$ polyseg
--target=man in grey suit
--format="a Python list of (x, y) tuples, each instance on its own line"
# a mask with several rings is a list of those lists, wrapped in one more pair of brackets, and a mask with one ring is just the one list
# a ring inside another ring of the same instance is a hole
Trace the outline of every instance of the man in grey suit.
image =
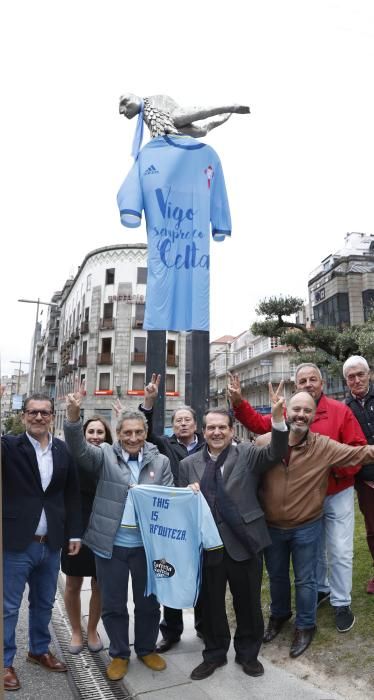
[(261, 605), (262, 550), (271, 543), (263, 513), (257, 498), (258, 480), (263, 473), (286, 456), (288, 445), (288, 434), (283, 415), (283, 399), (276, 401), (272, 411), (273, 427), (271, 443), (265, 448), (257, 448), (250, 443), (232, 444), (234, 431), (232, 415), (228, 411), (216, 408), (208, 409), (203, 418), (203, 431), (206, 444), (204, 449), (180, 461), (179, 482), (180, 487), (189, 485), (196, 490), (201, 490), (211, 509), (224, 545), (223, 555), (219, 561), (212, 562), (208, 559), (204, 562), (201, 595), (202, 623), (205, 646), (203, 653), (203, 662), (191, 672), (192, 680), (201, 680), (213, 674), (216, 669), (227, 662), (227, 654), (230, 644), (230, 632), (226, 614), (225, 597), (227, 581), (232, 592), (237, 624), (234, 640), (236, 659), (248, 676), (261, 676), (265, 671), (257, 658), (263, 637), (264, 627)]

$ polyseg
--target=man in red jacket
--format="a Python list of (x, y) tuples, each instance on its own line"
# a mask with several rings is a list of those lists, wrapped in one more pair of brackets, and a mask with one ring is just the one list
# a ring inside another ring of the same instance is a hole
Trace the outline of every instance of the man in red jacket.
[[(335, 611), (336, 627), (339, 632), (347, 632), (353, 627), (355, 619), (351, 606), (354, 518), (354, 475), (361, 467), (355, 467), (342, 469), (336, 468), (331, 471), (324, 506), (323, 526), (317, 563), (318, 605), (329, 599)], [(341, 443), (352, 445), (365, 445), (366, 441), (364, 434), (356, 418), (346, 405), (335, 400), (326, 397), (323, 393), (323, 379), (319, 369), (314, 363), (302, 363), (295, 370), (295, 384), (297, 389), (307, 391), (314, 399), (317, 405), (315, 417), (310, 427), (311, 431), (325, 435)], [(256, 434), (262, 434), (270, 430), (270, 416), (258, 414), (247, 401), (241, 398), (239, 379), (233, 376), (228, 386), (228, 391), (236, 417), (243, 425)], [(271, 641), (279, 630), (266, 630), (264, 638), (264, 642)]]

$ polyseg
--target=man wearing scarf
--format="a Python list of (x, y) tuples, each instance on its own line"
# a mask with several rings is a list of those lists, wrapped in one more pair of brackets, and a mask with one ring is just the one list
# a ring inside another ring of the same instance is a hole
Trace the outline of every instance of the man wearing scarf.
[(272, 410), (273, 426), (271, 444), (259, 449), (250, 443), (232, 444), (234, 432), (232, 415), (228, 411), (216, 408), (208, 409), (203, 418), (203, 431), (206, 445), (203, 449), (180, 462), (179, 486), (190, 486), (196, 490), (201, 490), (210, 507), (224, 545), (223, 553), (220, 559), (211, 561), (208, 556), (204, 562), (201, 595), (202, 622), (205, 647), (203, 654), (203, 662), (191, 672), (192, 680), (201, 680), (213, 674), (217, 668), (226, 664), (231, 637), (225, 607), (225, 595), (228, 581), (232, 593), (237, 626), (234, 638), (235, 659), (247, 675), (260, 677), (265, 671), (257, 658), (262, 640), (264, 628), (261, 606), (262, 551), (270, 542), (263, 512), (257, 498), (258, 481), (262, 474), (287, 454), (288, 432), (283, 416), (283, 398), (275, 403)]

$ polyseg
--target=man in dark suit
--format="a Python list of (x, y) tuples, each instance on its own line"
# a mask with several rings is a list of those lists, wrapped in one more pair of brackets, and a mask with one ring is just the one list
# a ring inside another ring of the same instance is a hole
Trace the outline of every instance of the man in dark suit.
[(203, 431), (206, 445), (203, 449), (181, 461), (179, 471), (179, 486), (191, 486), (202, 491), (211, 509), (224, 545), (223, 558), (217, 563), (206, 561), (203, 567), (203, 579), (200, 599), (205, 647), (203, 654), (204, 661), (191, 672), (192, 680), (201, 680), (211, 675), (219, 667), (224, 665), (230, 644), (230, 632), (226, 616), (225, 597), (227, 581), (232, 592), (237, 624), (234, 640), (237, 663), (241, 664), (245, 673), (251, 676), (261, 676), (265, 670), (257, 658), (263, 637), (264, 626), (261, 608), (262, 550), (271, 543), (263, 513), (257, 498), (258, 481), (261, 475), (287, 454), (288, 433), (283, 416), (283, 400), (279, 400), (273, 407), (273, 428), (271, 444), (264, 448), (257, 448), (250, 443), (232, 444), (233, 434), (233, 417), (227, 410), (211, 408), (205, 414), (203, 420)]
[(48, 629), (55, 597), (60, 560), (60, 550), (66, 536), (69, 540), (69, 549), (71, 556), (77, 554), (80, 548), (81, 529), (79, 489), (76, 467), (64, 443), (51, 435), (54, 414), (52, 400), (45, 394), (34, 394), (25, 400), (22, 415), (25, 432), (19, 436), (6, 435), (2, 437), (3, 521), (4, 573), (4, 690), (16, 690), (21, 686), (12, 664), (16, 652), (15, 631), (26, 582), (29, 586), (29, 651), (27, 660), (40, 665), (49, 671), (66, 672), (66, 666), (49, 652), (50, 635)]

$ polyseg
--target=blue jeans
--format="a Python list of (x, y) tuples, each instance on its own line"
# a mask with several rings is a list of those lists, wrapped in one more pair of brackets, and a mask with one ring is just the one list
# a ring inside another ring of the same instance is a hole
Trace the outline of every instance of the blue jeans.
[(324, 510), (317, 562), (317, 583), (319, 591), (330, 592), (330, 602), (332, 606), (345, 606), (351, 604), (353, 553), (354, 519), (354, 487), (352, 486), (340, 492), (326, 497), (324, 501)]
[(144, 656), (154, 652), (159, 629), (160, 613), (160, 607), (156, 597), (152, 594), (146, 598), (145, 594), (147, 575), (147, 568), (144, 547), (136, 547), (130, 548), (114, 545), (112, 559), (106, 559), (95, 555), (97, 578), (101, 594), (102, 608), (102, 620), (110, 641), (109, 653), (112, 658), (129, 658), (130, 654), (129, 637), (129, 616), (127, 606), (129, 573), (131, 572), (134, 605), (135, 631), (134, 648), (137, 656)]
[(266, 565), (270, 581), (271, 605), (271, 615), (276, 618), (285, 618), (290, 617), (292, 612), (291, 607), (290, 558), (292, 562), (295, 580), (295, 593), (296, 613), (295, 624), (297, 629), (305, 629), (313, 627), (316, 623), (317, 593), (317, 584), (316, 573), (318, 545), (321, 529), (321, 519), (303, 526), (287, 529), (269, 527), (269, 531), (273, 544), (266, 548), (264, 553)]
[(42, 654), (47, 652), (51, 638), (48, 627), (51, 617), (55, 598), (60, 561), (60, 550), (50, 550), (47, 544), (32, 542), (24, 552), (6, 550), (3, 555), (4, 593), (4, 666), (11, 666), (17, 650), (15, 638), (15, 632), (18, 620), (19, 612), (26, 584), (29, 583), (29, 651), (34, 654)]

